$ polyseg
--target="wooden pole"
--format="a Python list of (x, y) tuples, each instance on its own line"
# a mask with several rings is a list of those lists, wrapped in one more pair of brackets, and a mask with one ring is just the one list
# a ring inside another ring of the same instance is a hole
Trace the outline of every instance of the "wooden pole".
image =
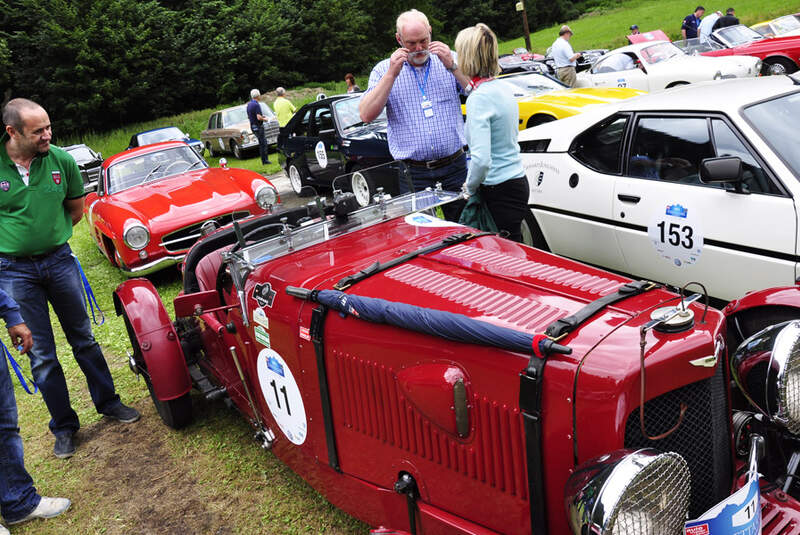
[(524, 0), (520, 0), (516, 5), (517, 10), (521, 12), (523, 21), (523, 25), (525, 36), (525, 41), (526, 49), (530, 52), (532, 52), (531, 48), (529, 26), (526, 12), (524, 4)]

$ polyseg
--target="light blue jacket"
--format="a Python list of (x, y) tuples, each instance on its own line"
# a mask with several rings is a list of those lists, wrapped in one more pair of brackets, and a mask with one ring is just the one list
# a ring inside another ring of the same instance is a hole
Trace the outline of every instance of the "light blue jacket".
[(481, 183), (488, 185), (496, 185), (507, 180), (524, 176), (524, 170), (520, 156), (520, 149), (517, 141), (519, 117), (518, 103), (512, 96), (514, 87), (501, 80), (491, 80), (481, 84), (469, 95), (466, 105), (466, 137), (471, 156), (469, 164), (467, 180), (467, 189), (470, 194), (475, 193)]

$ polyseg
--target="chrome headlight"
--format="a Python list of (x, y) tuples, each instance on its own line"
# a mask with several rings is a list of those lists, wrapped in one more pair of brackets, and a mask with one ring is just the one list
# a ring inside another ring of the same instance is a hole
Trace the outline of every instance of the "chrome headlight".
[(755, 334), (741, 343), (731, 359), (732, 375), (740, 389), (752, 404), (774, 422), (780, 424), (794, 434), (800, 434), (800, 321), (794, 320), (771, 326)]
[(690, 474), (685, 460), (677, 453), (662, 453), (652, 449), (643, 449), (638, 451), (620, 450), (582, 464), (570, 477), (565, 488), (565, 499), (570, 527), (575, 535), (590, 533), (598, 535), (677, 535), (682, 533), (689, 506)]
[(760, 72), (761, 72), (762, 67), (763, 63), (761, 59), (758, 59), (756, 63), (754, 68), (756, 74)]
[(263, 185), (256, 190), (255, 197), (256, 202), (259, 207), (266, 210), (277, 203), (277, 193), (274, 188), (268, 185)]
[(138, 221), (135, 220), (127, 225), (123, 233), (123, 239), (126, 245), (133, 250), (140, 250), (145, 248), (148, 244), (150, 240), (150, 235), (149, 231), (145, 225)]

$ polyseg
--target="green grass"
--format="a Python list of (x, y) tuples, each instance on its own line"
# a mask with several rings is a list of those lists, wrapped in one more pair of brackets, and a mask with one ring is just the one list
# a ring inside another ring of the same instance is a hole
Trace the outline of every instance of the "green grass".
[[(566, 21), (574, 32), (571, 42), (574, 51), (595, 48), (616, 48), (628, 44), (626, 37), (632, 24), (638, 24), (642, 32), (661, 29), (672, 39), (680, 39), (681, 20), (698, 4), (679, 0), (625, 0), (618, 3), (612, 8), (604, 8), (590, 12), (573, 21)], [(749, 0), (745, 2), (729, 2), (735, 8), (737, 16), (743, 24), (750, 25), (786, 14), (800, 11), (800, 0)], [(531, 51), (544, 54), (558, 36), (558, 29), (561, 23), (530, 34)], [(515, 48), (525, 46), (523, 37), (498, 44), (501, 54), (510, 53)], [(708, 3), (700, 2), (709, 10), (715, 7), (724, 12), (728, 4), (714, 6)]]

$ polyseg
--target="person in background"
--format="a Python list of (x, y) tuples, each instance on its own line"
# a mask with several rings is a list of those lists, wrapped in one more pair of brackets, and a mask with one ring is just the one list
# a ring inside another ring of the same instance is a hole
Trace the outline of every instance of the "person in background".
[(721, 11), (716, 11), (708, 15), (703, 18), (698, 27), (698, 36), (702, 38), (708, 38), (713, 30), (713, 28), (716, 23), (722, 16)]
[[(20, 523), (37, 518), (52, 518), (66, 511), (71, 503), (69, 499), (45, 497), (39, 495), (33, 485), (32, 479), (24, 466), (23, 446), (18, 427), (18, 416), (15, 395), (6, 357), (2, 354), (0, 368), (0, 448), (2, 455), (0, 462), (0, 510), (4, 519), (11, 525)], [(27, 353), (33, 346), (33, 338), (31, 332), (23, 321), (19, 311), (19, 306), (0, 288), (0, 316), (5, 322), (12, 345), (22, 353)], [(0, 524), (0, 535), (9, 535), (9, 531)]]
[(296, 111), (296, 107), (285, 97), (285, 89), (282, 87), (277, 87), (276, 90), (277, 97), (273, 103), (273, 109), (278, 119), (279, 125), (282, 128), (287, 124)]
[(465, 186), (468, 194), (474, 195), (477, 191), (489, 210), (499, 231), (507, 232), (511, 240), (522, 242), (521, 223), (528, 208), (529, 188), (520, 156), (520, 149), (517, 141), (519, 117), (519, 109), (516, 100), (505, 98), (509, 91), (504, 81), (494, 79), (500, 71), (498, 60), (498, 46), (495, 34), (484, 23), (460, 31), (454, 43), (462, 72), (471, 79), (471, 90), (466, 103), (466, 135), (471, 154)]
[[(395, 36), (400, 47), (392, 53), (391, 57), (378, 63), (371, 72), (368, 88), (360, 102), (359, 109), (361, 120), (367, 122), (374, 120), (385, 107), (387, 115), (387, 135), (391, 156), (407, 164), (415, 190), (419, 191), (440, 182), (445, 190), (459, 191), (467, 175), (464, 128), (459, 96), (470, 81), (460, 70), (455, 58), (446, 44), (431, 40), (431, 27), (426, 16), (417, 9), (403, 12), (397, 19)], [(457, 221), (465, 202), (451, 202), (442, 207), (447, 220)], [(408, 185), (401, 183), (401, 190), (405, 191)]]
[(355, 82), (355, 76), (351, 73), (347, 73), (344, 78), (347, 85), (347, 93), (361, 92), (360, 88)]
[(726, 11), (726, 15), (722, 16), (716, 21), (712, 29), (712, 31), (722, 28), (736, 25), (741, 24), (739, 20), (735, 15), (735, 10), (733, 7), (729, 7)]
[(705, 11), (704, 6), (697, 6), (694, 12), (686, 16), (683, 20), (681, 28), (681, 32), (683, 39), (689, 39), (698, 37), (698, 29), (701, 18)]
[(640, 34), (640, 31), (638, 25), (635, 24), (630, 26), (631, 35), (636, 35)]
[(258, 99), (260, 92), (257, 88), (250, 91), (250, 100), (246, 107), (247, 114), (252, 132), (255, 134), (259, 144), (259, 151), (262, 163), (265, 165), (270, 163), (268, 156), (269, 149), (265, 135), (263, 122), (269, 119), (261, 114), (261, 105)]
[(551, 54), (554, 60), (558, 79), (562, 82), (570, 87), (575, 87), (576, 81), (576, 60), (581, 57), (581, 53), (574, 53), (570, 43), (573, 33), (569, 26), (563, 25), (559, 32), (559, 36), (554, 42), (551, 48)]
[(57, 458), (69, 458), (75, 453), (74, 436), (80, 426), (78, 415), (72, 408), (64, 372), (58, 360), (48, 306), (52, 306), (70, 345), (75, 359), (86, 378), (91, 398), (98, 413), (127, 424), (140, 419), (139, 411), (121, 403), (101, 348), (94, 338), (88, 318), (80, 270), (68, 243), (73, 227), (82, 219), (85, 195), (81, 175), (73, 157), (62, 149), (51, 145), (52, 131), (48, 114), (41, 106), (27, 99), (15, 98), (6, 103), (2, 115), (5, 131), (0, 139), (0, 277), (0, 288), (19, 305), (22, 317), (32, 333), (34, 345), (28, 353), (34, 380), (52, 417), (49, 426), (55, 437), (54, 453)]

